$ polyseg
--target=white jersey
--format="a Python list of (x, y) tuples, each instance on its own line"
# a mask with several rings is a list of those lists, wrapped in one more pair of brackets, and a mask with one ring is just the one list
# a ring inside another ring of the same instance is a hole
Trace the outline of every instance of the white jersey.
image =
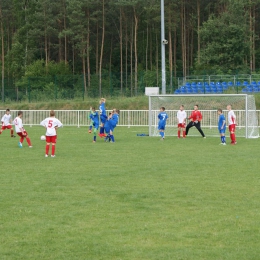
[(236, 124), (236, 117), (233, 110), (230, 110), (228, 113), (228, 125)]
[(16, 117), (13, 122), (15, 126), (16, 133), (18, 133), (24, 131), (23, 124), (22, 123), (22, 119), (20, 117)]
[(12, 116), (9, 114), (10, 115), (5, 114), (2, 118), (1, 121), (3, 126), (7, 126), (10, 125), (11, 120)]
[(182, 112), (180, 109), (177, 113), (177, 116), (178, 124), (182, 124), (185, 123), (186, 117), (187, 119), (187, 114), (186, 113), (183, 109)]
[(57, 135), (56, 130), (57, 127), (61, 127), (62, 125), (62, 124), (57, 118), (53, 117), (49, 117), (47, 118), (40, 123), (40, 125), (44, 126), (46, 129), (46, 136), (55, 136)]

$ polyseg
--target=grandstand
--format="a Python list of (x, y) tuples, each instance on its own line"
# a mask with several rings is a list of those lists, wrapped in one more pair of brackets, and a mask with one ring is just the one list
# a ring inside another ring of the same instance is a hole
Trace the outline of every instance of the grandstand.
[(245, 94), (250, 93), (260, 93), (260, 80), (259, 75), (238, 75), (234, 76), (228, 75), (212, 75), (210, 76), (202, 75), (200, 76), (191, 76), (183, 78), (178, 78), (178, 88), (174, 92), (174, 94), (210, 94), (243, 93)]

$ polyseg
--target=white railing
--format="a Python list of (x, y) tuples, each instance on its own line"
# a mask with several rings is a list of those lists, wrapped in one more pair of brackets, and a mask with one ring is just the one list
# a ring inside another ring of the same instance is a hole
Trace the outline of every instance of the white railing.
[[(90, 124), (89, 115), (89, 110), (55, 110), (56, 116), (63, 124), (65, 126), (75, 126), (79, 127), (82, 126), (86, 126)], [(118, 126), (129, 126), (127, 127), (136, 126), (148, 126), (149, 116), (149, 110), (120, 110), (120, 117)], [(23, 125), (38, 125), (44, 119), (49, 116), (49, 110), (23, 110)], [(201, 110), (203, 115), (202, 126), (215, 127), (218, 117), (216, 110)], [(245, 111), (241, 110), (235, 111), (237, 117), (237, 121), (238, 125), (242, 127), (245, 126)], [(176, 125), (177, 121), (176, 116), (177, 110), (171, 110), (167, 112), (169, 116), (167, 125)], [(256, 113), (258, 121), (258, 128), (260, 123), (260, 110), (257, 110)], [(17, 116), (18, 110), (12, 110), (11, 112), (13, 119)], [(0, 110), (0, 118), (5, 114), (5, 110)], [(186, 109), (187, 115), (190, 115), (190, 111)], [(226, 112), (224, 110), (224, 115)]]

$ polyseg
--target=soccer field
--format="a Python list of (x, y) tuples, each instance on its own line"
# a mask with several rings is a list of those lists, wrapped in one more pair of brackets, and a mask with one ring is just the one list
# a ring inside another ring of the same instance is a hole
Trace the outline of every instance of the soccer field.
[(137, 133), (148, 133), (148, 128), (132, 128), (116, 127), (115, 132), (115, 143), (104, 143), (103, 139), (98, 138), (96, 143), (92, 143), (93, 134), (87, 134), (87, 128), (65, 127), (58, 130), (58, 139), (55, 158), (45, 158), (45, 142), (39, 139), (45, 132), (43, 127), (25, 127), (32, 141), (33, 148), (29, 149), (25, 141), (23, 149), (18, 147), (18, 138), (9, 138), (9, 131), (4, 131), (0, 138), (1, 151), (0, 212), (0, 259), (139, 259), (253, 259), (259, 259), (260, 251), (260, 190), (259, 155), (260, 139), (252, 139), (238, 138), (237, 146), (219, 145), (220, 138), (187, 137), (186, 140), (169, 137), (162, 141), (157, 137), (137, 137)]

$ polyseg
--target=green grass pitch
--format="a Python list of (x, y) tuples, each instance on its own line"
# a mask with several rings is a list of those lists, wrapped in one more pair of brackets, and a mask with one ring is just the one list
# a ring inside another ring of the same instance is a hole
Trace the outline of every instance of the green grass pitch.
[(23, 148), (18, 148), (18, 138), (10, 138), (7, 129), (0, 137), (1, 157), (0, 192), (0, 259), (115, 259), (120, 260), (147, 259), (259, 259), (260, 251), (260, 185), (259, 156), (260, 139), (251, 139), (239, 138), (236, 146), (220, 146), (220, 138), (189, 137), (185, 140), (174, 137), (166, 137), (165, 141), (159, 141), (160, 137), (136, 137), (137, 133), (148, 133), (148, 128), (130, 128), (116, 127), (115, 132), (116, 143), (104, 143), (103, 139), (98, 138), (96, 143), (92, 143), (93, 134), (87, 134), (87, 128), (65, 127), (58, 130), (58, 140), (55, 158), (45, 158), (45, 142), (40, 140), (40, 136), (44, 134), (44, 129), (39, 127), (26, 127), (34, 147), (30, 150), (25, 142)]

